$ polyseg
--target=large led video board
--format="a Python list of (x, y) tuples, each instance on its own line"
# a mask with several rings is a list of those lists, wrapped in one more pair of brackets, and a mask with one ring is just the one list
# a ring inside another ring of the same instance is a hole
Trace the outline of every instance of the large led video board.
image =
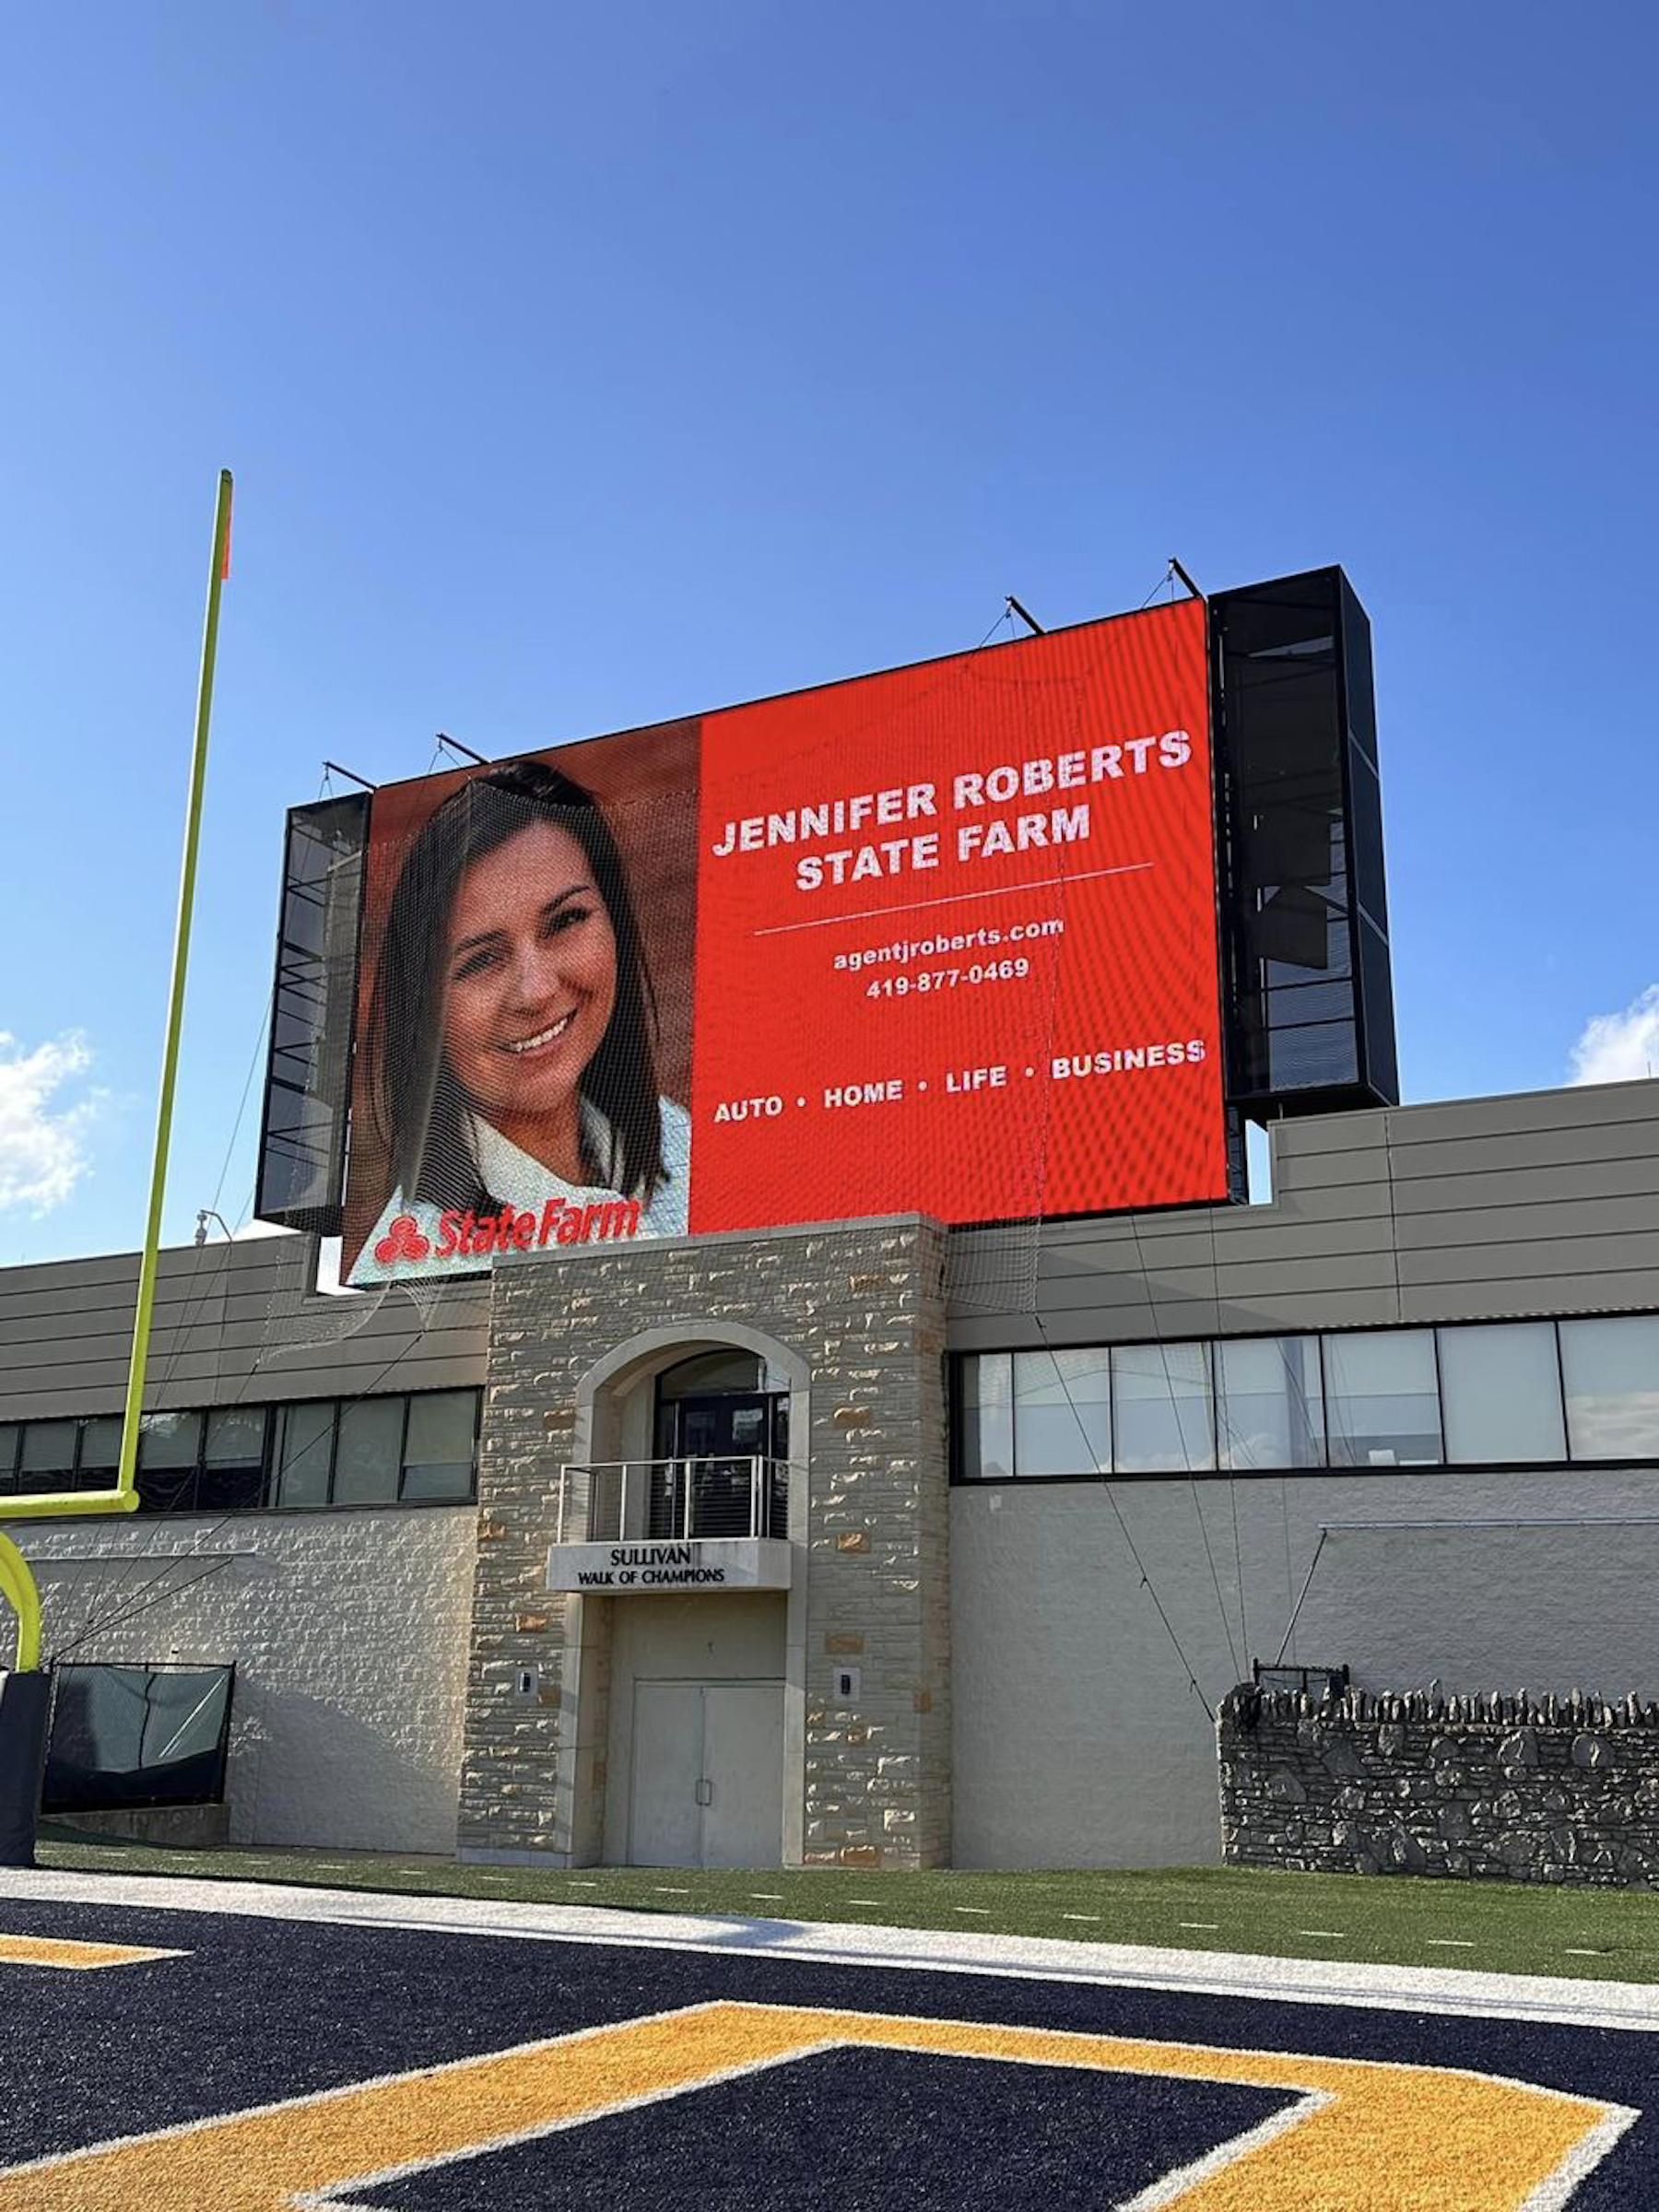
[(478, 1271), (505, 1252), (922, 1211), (955, 1225), (1219, 1200), (1228, 1193), (1218, 985), (1216, 867), (1204, 606), (1194, 600), (381, 791), (372, 799), (363, 895), (344, 1259), (353, 1283)]

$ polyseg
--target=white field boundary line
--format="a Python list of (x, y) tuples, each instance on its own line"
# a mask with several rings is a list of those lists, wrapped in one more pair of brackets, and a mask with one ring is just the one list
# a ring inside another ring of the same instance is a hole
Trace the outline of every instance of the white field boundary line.
[(264, 1883), (0, 1869), (0, 1914), (6, 1900), (128, 1907), (264, 1919), (792, 1960), (808, 1963), (1061, 1981), (1301, 2004), (1316, 2003), (1659, 2034), (1659, 1984), (1479, 1972), (1459, 1968), (1391, 1966), (941, 1930), (654, 1912), (647, 1916), (613, 1909), (317, 1888)]

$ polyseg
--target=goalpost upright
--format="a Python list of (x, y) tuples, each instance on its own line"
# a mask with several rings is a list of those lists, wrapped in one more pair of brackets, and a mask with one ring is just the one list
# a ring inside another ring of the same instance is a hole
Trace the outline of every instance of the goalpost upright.
[[(169, 1002), (165, 1030), (158, 1119), (116, 1481), (112, 1489), (34, 1493), (0, 1499), (0, 1519), (6, 1522), (130, 1512), (138, 1506), (135, 1479), (143, 1397), (158, 1272), (159, 1242), (181, 1038), (205, 788), (221, 587), (229, 572), (232, 482), (229, 470), (219, 471)], [(0, 1531), (0, 1595), (18, 1617), (15, 1675), (39, 1672), (41, 1653), (41, 1611), (38, 1587), (26, 1559), (12, 1538)]]

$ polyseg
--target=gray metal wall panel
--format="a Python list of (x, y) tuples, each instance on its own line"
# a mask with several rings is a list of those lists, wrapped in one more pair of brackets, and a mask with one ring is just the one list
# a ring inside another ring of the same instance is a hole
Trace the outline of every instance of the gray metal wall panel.
[(1277, 1330), (1372, 1326), (1502, 1313), (1614, 1311), (1659, 1306), (1659, 1083), (1639, 1083), (1280, 1123), (1272, 1130), (1274, 1197), (1271, 1204), (971, 1233), (952, 1251), (952, 1347), (964, 1349)]
[(1659, 1309), (1659, 1280), (1652, 1267), (1589, 1276), (1559, 1276), (1520, 1281), (1481, 1282), (1407, 1288), (1402, 1294), (1402, 1318), (1410, 1322), (1476, 1320), (1531, 1316), (1614, 1313)]
[(1247, 1219), (1218, 1221), (1213, 1230), (1200, 1223), (1184, 1236), (1139, 1242), (1121, 1232), (1088, 1244), (1042, 1245), (1037, 1254), (1038, 1278), (1046, 1284), (1117, 1272), (1127, 1266), (1157, 1273), (1171, 1266), (1272, 1265), (1304, 1258), (1330, 1258), (1392, 1251), (1390, 1225), (1385, 1218), (1305, 1222), (1279, 1218), (1276, 1209), (1251, 1208)]
[(1329, 1289), (1312, 1296), (1271, 1293), (1246, 1300), (1232, 1299), (1223, 1302), (1221, 1334), (1300, 1333), (1316, 1328), (1331, 1329), (1393, 1326), (1404, 1317), (1400, 1293), (1392, 1283), (1359, 1288)]
[(1387, 1187), (1389, 1160), (1388, 1149), (1380, 1145), (1348, 1152), (1335, 1152), (1288, 1150), (1289, 1134), (1286, 1130), (1274, 1155), (1273, 1185), (1276, 1202), (1291, 1199), (1303, 1191), (1346, 1190), (1358, 1187)]
[(1526, 1282), (1595, 1276), (1610, 1272), (1649, 1274), (1655, 1294), (1659, 1296), (1659, 1234), (1635, 1230), (1628, 1235), (1604, 1234), (1598, 1237), (1560, 1236), (1551, 1239), (1522, 1239), (1403, 1251), (1396, 1256), (1402, 1284), (1419, 1287), (1432, 1284)]
[[(417, 1299), (398, 1288), (366, 1300), (311, 1292), (312, 1241), (294, 1237), (171, 1250), (162, 1253), (146, 1401), (151, 1409), (416, 1389), (475, 1386), (482, 1382), (488, 1297), (488, 1281), (437, 1288)], [(137, 1276), (135, 1256), (116, 1255), (10, 1270), (0, 1276), (0, 1420), (115, 1411), (124, 1397)]]
[(1355, 1113), (1301, 1118), (1274, 1124), (1276, 1132), (1286, 1135), (1294, 1131), (1294, 1147), (1297, 1158), (1305, 1159), (1382, 1146), (1383, 1142), (1387, 1115), (1382, 1110), (1366, 1110)]
[(1402, 1218), (1419, 1213), (1434, 1215), (1475, 1208), (1495, 1202), (1502, 1204), (1537, 1204), (1621, 1197), (1632, 1192), (1643, 1195), (1659, 1190), (1659, 1148), (1650, 1155), (1638, 1154), (1616, 1160), (1566, 1164), (1531, 1169), (1520, 1183), (1511, 1171), (1498, 1171), (1491, 1178), (1482, 1173), (1425, 1176), (1396, 1184), (1392, 1193), (1395, 1212)]
[(1578, 1130), (1606, 1125), (1649, 1129), (1651, 1143), (1659, 1143), (1659, 1086), (1636, 1082), (1583, 1087), (1463, 1100), (1439, 1101), (1390, 1111), (1392, 1142), (1401, 1146), (1484, 1137), (1495, 1125), (1518, 1134)]
[(1578, 1241), (1589, 1247), (1606, 1240), (1635, 1235), (1653, 1243), (1659, 1235), (1659, 1195), (1658, 1192), (1539, 1203), (1513, 1202), (1501, 1206), (1445, 1207), (1429, 1214), (1402, 1216), (1397, 1224), (1396, 1241), (1403, 1254), (1459, 1248), (1488, 1251), (1523, 1243)]
[(1491, 1176), (1498, 1171), (1524, 1174), (1537, 1169), (1583, 1162), (1626, 1160), (1653, 1153), (1653, 1135), (1651, 1124), (1640, 1122), (1594, 1124), (1547, 1130), (1512, 1130), (1500, 1123), (1484, 1135), (1432, 1142), (1394, 1143), (1387, 1160), (1396, 1185), (1408, 1183), (1421, 1177), (1468, 1174)]

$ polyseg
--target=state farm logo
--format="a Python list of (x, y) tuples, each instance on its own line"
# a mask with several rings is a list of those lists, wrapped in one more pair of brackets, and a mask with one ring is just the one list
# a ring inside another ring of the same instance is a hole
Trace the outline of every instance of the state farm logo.
[(430, 1243), (413, 1215), (400, 1214), (392, 1220), (386, 1235), (374, 1246), (375, 1260), (382, 1265), (389, 1265), (400, 1260), (418, 1262), (425, 1260), (430, 1253)]
[(641, 1233), (642, 1211), (639, 1199), (612, 1198), (582, 1203), (553, 1198), (544, 1202), (540, 1214), (504, 1206), (498, 1214), (446, 1209), (440, 1218), (435, 1247), (413, 1214), (399, 1214), (391, 1220), (386, 1232), (373, 1246), (374, 1259), (381, 1265), (441, 1263), (459, 1257), (475, 1258), (512, 1251), (524, 1252), (554, 1242), (561, 1245), (634, 1239)]

